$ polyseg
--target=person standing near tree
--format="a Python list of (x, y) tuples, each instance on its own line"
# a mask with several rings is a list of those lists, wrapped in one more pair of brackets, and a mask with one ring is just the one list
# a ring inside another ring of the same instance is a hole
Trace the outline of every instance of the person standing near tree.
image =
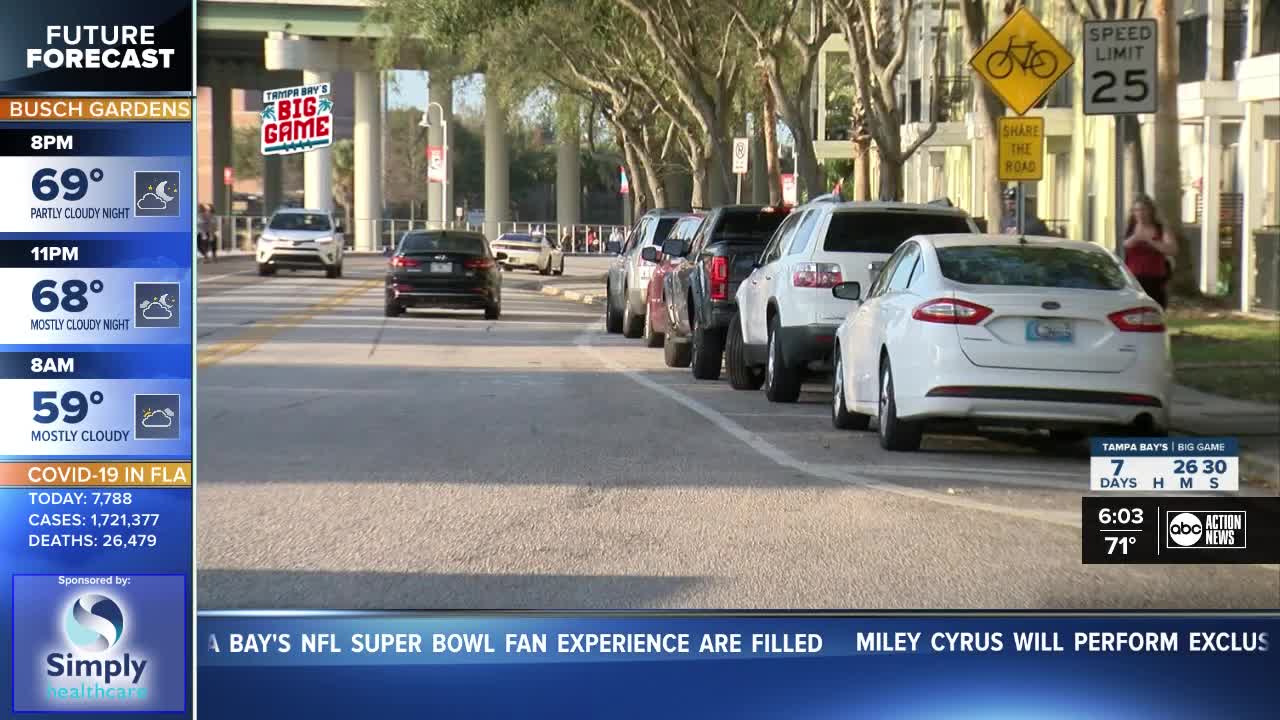
[(1168, 302), (1167, 286), (1172, 267), (1172, 258), (1177, 254), (1177, 244), (1158, 219), (1154, 202), (1147, 195), (1139, 195), (1135, 201), (1129, 213), (1123, 244), (1125, 265), (1136, 277), (1146, 293), (1163, 308), (1167, 308)]
[(198, 206), (197, 235), (197, 248), (201, 256), (201, 260), (207, 260), (213, 233), (213, 222), (212, 211), (209, 205), (203, 203)]

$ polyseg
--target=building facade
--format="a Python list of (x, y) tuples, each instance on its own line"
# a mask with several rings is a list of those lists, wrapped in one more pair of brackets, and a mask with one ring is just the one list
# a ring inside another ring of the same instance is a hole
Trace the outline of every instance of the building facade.
[[(1184, 222), (1194, 255), (1178, 261), (1195, 263), (1201, 292), (1230, 295), (1243, 308), (1277, 310), (1280, 281), (1280, 201), (1280, 46), (1280, 0), (1183, 0), (1179, 25), (1180, 70), (1179, 107)], [(960, 7), (921, 4), (910, 28), (911, 53), (898, 81), (903, 143), (911, 143), (936, 118), (938, 128), (904, 167), (904, 198), (911, 202), (945, 198), (977, 215), (983, 214), (985, 191), (981, 128), (973, 113), (974, 90), (983, 81), (970, 70)], [(1072, 68), (1028, 115), (1045, 117), (1044, 180), (1028, 184), (1029, 205), (1055, 233), (1117, 247), (1117, 199), (1126, 208), (1137, 185), (1130, 176), (1122, 189), (1116, 185), (1116, 117), (1084, 115), (1079, 91), (1084, 82), (1083, 23), (1064, 0), (1028, 0), (1027, 7), (1077, 59)], [(820, 160), (853, 158), (849, 122), (853, 92), (844, 37), (837, 35), (828, 42), (820, 59), (817, 88), (816, 147)], [(1138, 116), (1137, 128), (1142, 140), (1141, 162), (1125, 163), (1141, 167), (1149, 190), (1154, 161), (1152, 116)], [(1003, 3), (989, 3), (992, 30), (1004, 23)], [(935, 77), (932, 66), (934, 44), (941, 37), (943, 71)], [(939, 85), (937, 107), (931, 103), (934, 83)], [(940, 36), (934, 32), (940, 21), (944, 27)]]

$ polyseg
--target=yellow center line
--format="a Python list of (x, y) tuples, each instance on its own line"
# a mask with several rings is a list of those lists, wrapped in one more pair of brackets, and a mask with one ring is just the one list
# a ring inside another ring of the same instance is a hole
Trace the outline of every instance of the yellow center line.
[(268, 319), (264, 324), (255, 325), (233, 338), (214, 343), (199, 351), (198, 356), (198, 367), (206, 367), (251, 350), (267, 342), (285, 330), (297, 327), (318, 316), (352, 301), (383, 283), (384, 279), (371, 279), (363, 282), (356, 286), (295, 312)]

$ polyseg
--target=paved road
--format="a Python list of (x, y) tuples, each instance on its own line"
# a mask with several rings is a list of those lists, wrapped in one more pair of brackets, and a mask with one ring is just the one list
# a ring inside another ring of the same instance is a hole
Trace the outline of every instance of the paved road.
[[(525, 272), (506, 275), (503, 320), (487, 323), (478, 313), (418, 312), (390, 320), (381, 317), (381, 258), (348, 258), (347, 277), (335, 282), (307, 272), (259, 279), (244, 259), (201, 266), (198, 517), (200, 607), (474, 608), (1199, 608), (1276, 607), (1280, 602), (1280, 571), (1273, 567), (1081, 566), (1078, 521), (1086, 458), (1040, 454), (1020, 443), (930, 436), (923, 452), (902, 456), (881, 451), (873, 434), (832, 431), (824, 388), (814, 384), (797, 405), (783, 406), (663, 367), (660, 352), (603, 332), (599, 308), (538, 294), (539, 277)], [(603, 266), (598, 259), (569, 259), (565, 284), (591, 283)]]

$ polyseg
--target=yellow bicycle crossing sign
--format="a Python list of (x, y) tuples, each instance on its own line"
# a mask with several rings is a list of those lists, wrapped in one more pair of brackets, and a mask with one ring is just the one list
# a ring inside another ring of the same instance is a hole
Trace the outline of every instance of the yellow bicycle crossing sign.
[(1016, 115), (1023, 115), (1034, 106), (1071, 67), (1074, 62), (1073, 56), (1025, 7), (1021, 7), (1004, 23), (970, 59), (969, 64)]

